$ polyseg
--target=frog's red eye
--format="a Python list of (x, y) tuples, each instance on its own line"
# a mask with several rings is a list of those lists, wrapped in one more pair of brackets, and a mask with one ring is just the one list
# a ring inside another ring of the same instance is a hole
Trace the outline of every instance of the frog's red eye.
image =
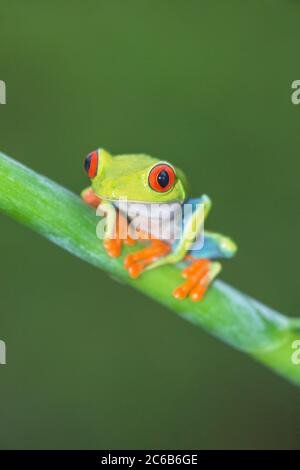
[(84, 161), (84, 168), (89, 178), (93, 178), (96, 176), (98, 168), (98, 151), (94, 151), (89, 154), (86, 157)]
[(152, 168), (149, 173), (148, 179), (149, 185), (152, 189), (158, 192), (165, 192), (169, 190), (173, 187), (175, 181), (176, 175), (173, 167), (166, 163), (159, 163)]

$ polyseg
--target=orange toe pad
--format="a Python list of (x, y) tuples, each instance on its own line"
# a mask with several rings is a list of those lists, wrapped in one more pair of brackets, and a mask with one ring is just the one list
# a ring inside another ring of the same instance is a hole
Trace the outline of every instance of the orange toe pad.
[(119, 257), (121, 254), (122, 245), (121, 240), (115, 239), (108, 239), (104, 240), (104, 246), (108, 255), (112, 257)]
[(159, 258), (168, 254), (171, 249), (170, 245), (162, 241), (158, 240), (152, 240), (151, 245), (141, 250), (127, 255), (124, 262), (124, 266), (127, 270), (131, 278), (137, 278), (144, 270), (148, 266), (152, 263)]
[(182, 276), (187, 280), (183, 283), (173, 291), (173, 296), (176, 298), (181, 300), (187, 298), (188, 294), (192, 301), (200, 301), (203, 297), (207, 289), (209, 283), (209, 279), (210, 261), (207, 259), (201, 259), (193, 262), (187, 267), (182, 271)]

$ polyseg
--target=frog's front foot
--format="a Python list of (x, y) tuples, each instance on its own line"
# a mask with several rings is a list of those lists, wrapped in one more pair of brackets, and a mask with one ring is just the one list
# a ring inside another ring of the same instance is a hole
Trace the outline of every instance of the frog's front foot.
[(116, 222), (116, 229), (115, 227), (116, 232), (114, 238), (109, 238), (105, 239), (103, 244), (106, 251), (109, 256), (114, 257), (119, 257), (121, 254), (123, 245), (131, 245), (129, 246), (135, 245), (136, 241), (132, 238), (130, 236), (128, 232), (128, 222), (126, 218), (122, 216), (120, 212), (118, 212)]
[(174, 297), (180, 300), (185, 299), (188, 295), (192, 301), (200, 301), (203, 297), (213, 279), (217, 276), (221, 269), (221, 264), (217, 262), (213, 262), (208, 259), (196, 259), (188, 266), (182, 271), (182, 276), (187, 280), (183, 283), (173, 291)]
[(96, 194), (91, 187), (89, 187), (87, 188), (81, 192), (81, 196), (84, 202), (92, 207), (97, 208), (101, 202), (101, 200)]
[[(116, 224), (113, 237), (105, 239), (103, 244), (106, 251), (109, 256), (113, 257), (117, 257), (121, 255), (122, 249), (123, 244), (129, 245), (133, 245), (136, 243), (135, 240), (130, 237), (128, 233), (128, 222), (126, 218), (118, 211), (116, 211)], [(82, 191), (81, 196), (84, 202), (92, 207), (97, 208), (101, 202), (101, 198), (98, 197), (91, 187), (89, 187)]]
[(128, 272), (131, 278), (136, 278), (148, 267), (159, 259), (167, 255), (171, 250), (170, 244), (160, 240), (152, 240), (150, 246), (148, 246), (142, 250), (130, 254), (125, 257), (124, 265)]

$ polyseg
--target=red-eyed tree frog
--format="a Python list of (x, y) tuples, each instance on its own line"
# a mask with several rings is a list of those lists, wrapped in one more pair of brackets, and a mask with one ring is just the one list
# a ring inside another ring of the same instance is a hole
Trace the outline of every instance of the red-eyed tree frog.
[[(195, 244), (196, 236), (203, 226), (203, 221), (207, 216), (211, 207), (211, 202), (208, 196), (204, 195), (196, 199), (188, 197), (188, 185), (186, 177), (182, 171), (168, 162), (143, 154), (121, 155), (113, 156), (104, 149), (99, 149), (88, 154), (84, 162), (84, 168), (92, 184), (82, 192), (82, 198), (88, 204), (94, 207), (105, 207), (104, 211), (107, 217), (108, 225), (104, 242), (104, 246), (109, 256), (116, 257), (120, 256), (123, 244), (133, 245), (136, 241), (128, 234), (123, 240), (119, 235), (121, 226), (116, 221), (116, 217), (109, 217), (110, 212), (122, 211), (120, 202), (126, 198), (130, 209), (142, 204), (147, 208), (152, 208), (154, 204), (162, 207), (182, 209), (185, 204), (190, 204), (192, 208), (188, 216), (181, 214), (182, 231), (179, 239), (160, 237), (160, 232), (154, 229), (148, 235), (145, 227), (160, 226), (164, 221), (148, 220), (152, 211), (146, 211), (143, 215), (140, 233), (140, 239), (148, 238), (147, 245), (144, 249), (128, 254), (124, 261), (124, 267), (132, 278), (136, 278), (145, 271), (168, 264), (177, 264), (182, 271), (184, 282), (173, 290), (174, 297), (178, 299), (184, 299), (189, 296), (194, 302), (202, 299), (208, 287), (221, 270), (221, 264), (215, 259), (232, 257), (236, 251), (236, 245), (231, 239), (220, 234), (205, 231), (202, 245), (199, 249)], [(126, 215), (127, 224), (132, 219), (128, 215), (129, 211)], [(198, 218), (200, 209), (204, 217)], [(165, 217), (160, 214), (160, 219)]]

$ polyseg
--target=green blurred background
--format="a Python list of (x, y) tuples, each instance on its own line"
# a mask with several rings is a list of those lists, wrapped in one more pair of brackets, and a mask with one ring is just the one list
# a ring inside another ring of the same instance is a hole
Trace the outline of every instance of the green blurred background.
[[(241, 247), (237, 258), (226, 265), (221, 278), (288, 315), (300, 314), (298, 298), (299, 188), (300, 106), (291, 105), (291, 82), (299, 78), (300, 31), (299, 26), (300, 4), (295, 0), (210, 1), (188, 0), (24, 1), (1, 0), (0, 23), (0, 78), (7, 83), (7, 104), (0, 107), (0, 150), (77, 192), (87, 185), (81, 162), (86, 153), (102, 145), (113, 153), (144, 152), (170, 160), (186, 170), (195, 195), (207, 192), (215, 202), (207, 227), (231, 234)], [(300, 448), (300, 391), (244, 355), (233, 350), (144, 296), (114, 281), (104, 273), (80, 261), (25, 228), (1, 215), (0, 338), (7, 342), (7, 365), (0, 368), (0, 448)]]

